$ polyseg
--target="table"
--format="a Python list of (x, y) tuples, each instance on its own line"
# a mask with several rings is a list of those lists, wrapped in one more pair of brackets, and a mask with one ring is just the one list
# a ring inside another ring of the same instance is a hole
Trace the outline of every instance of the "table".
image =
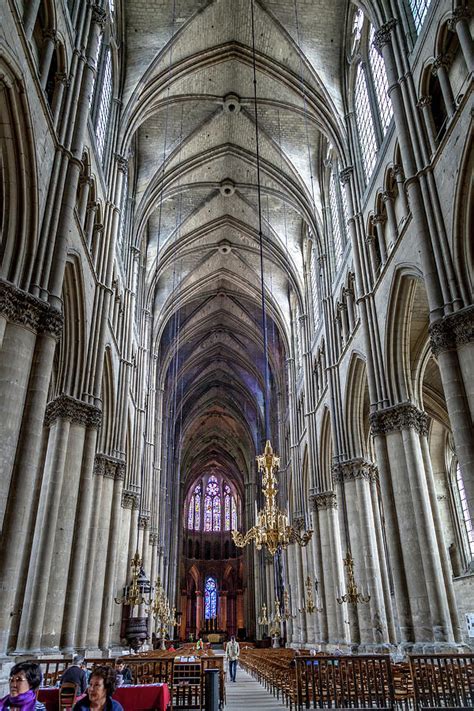
[[(124, 686), (117, 688), (113, 696), (123, 707), (125, 711), (165, 711), (170, 701), (170, 693), (167, 684), (151, 684), (147, 685)], [(41, 688), (38, 695), (38, 700), (45, 704), (47, 711), (59, 711), (59, 688)]]

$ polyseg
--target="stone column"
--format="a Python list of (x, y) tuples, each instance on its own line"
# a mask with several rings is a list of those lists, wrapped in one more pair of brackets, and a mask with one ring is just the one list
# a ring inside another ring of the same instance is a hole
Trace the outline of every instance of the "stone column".
[(225, 632), (227, 629), (227, 591), (222, 591), (220, 595), (219, 604), (220, 602), (219, 617), (219, 628)]
[(436, 131), (431, 110), (432, 98), (431, 96), (426, 95), (419, 98), (417, 106), (421, 111), (431, 154), (435, 152), (437, 147), (436, 138)]
[(447, 114), (449, 120), (453, 117), (455, 110), (455, 103), (453, 94), (449, 79), (448, 72), (452, 59), (448, 54), (438, 56), (433, 64), (432, 71), (433, 76), (437, 76), (439, 81), (442, 94)]
[(31, 0), (25, 4), (25, 9), (23, 19), (24, 32), (28, 40), (31, 38), (36, 21), (41, 0)]
[(474, 520), (474, 441), (472, 435), (472, 421), (474, 417), (474, 373), (473, 362), (474, 306), (469, 306), (436, 322), (430, 326), (430, 339), (432, 352), (438, 360), (448, 412), (455, 444), (456, 453), (462, 473), (471, 520)]
[(9, 482), (15, 493), (7, 509), (3, 522), (0, 557), (0, 654), (15, 646), (20, 617), (19, 613), (23, 605), (24, 582), (27, 576), (34, 528), (41, 474), (38, 464), (42, 453), (43, 422), (56, 343), (62, 328), (62, 314), (48, 305), (8, 283), (0, 281), (0, 321), (6, 324), (3, 335), (0, 371), (8, 372), (6, 363), (20, 363), (19, 353), (26, 354), (26, 350), (16, 350), (7, 333), (10, 323), (21, 325), (28, 332), (23, 338), (14, 328), (14, 339), (30, 341), (32, 331), (37, 333), (36, 342), (31, 344), (33, 350), (26, 398), (21, 389), (21, 378), (0, 378), (0, 416), (5, 424), (13, 418), (17, 408), (22, 412), (21, 429), (15, 436), (18, 443), (16, 454), (10, 439), (3, 437), (0, 446), (0, 461), (11, 464), (11, 469), (2, 469), (2, 491), (6, 490)]
[(315, 628), (316, 636), (315, 640), (318, 644), (327, 642), (328, 638), (328, 633), (327, 612), (325, 604), (325, 583), (323, 570), (322, 551), (318, 511), (314, 506), (313, 501), (312, 514), (312, 525), (313, 531), (312, 542), (315, 576), (315, 580), (317, 580), (317, 587), (322, 607), (322, 611), (316, 613), (315, 624)]
[(24, 604), (17, 644), (17, 650), (39, 651), (48, 597), (48, 587), (53, 559), (54, 542), (58, 520), (65, 467), (68, 450), (71, 425), (75, 423), (97, 425), (98, 413), (96, 408), (92, 408), (84, 403), (64, 395), (50, 403), (47, 409), (45, 423), (50, 428), (37, 518), (30, 561), (30, 568), (25, 593)]
[(392, 248), (398, 238), (398, 232), (396, 216), (394, 206), (394, 200), (392, 191), (387, 190), (382, 193), (382, 198), (386, 207), (387, 213), (387, 219), (388, 229), (390, 233), (390, 240), (388, 246), (390, 248)]
[(323, 602), (326, 612), (328, 631), (328, 643), (332, 644), (345, 643), (346, 635), (344, 620), (344, 607), (339, 605), (336, 600), (337, 590), (343, 587), (342, 557), (337, 516), (337, 501), (335, 493), (331, 491), (313, 494), (311, 498), (318, 516), (321, 544), (321, 554), (324, 584), (324, 597)]
[(196, 640), (199, 636), (200, 632), (203, 622), (204, 617), (203, 614), (203, 593), (200, 591), (196, 591)]
[[(385, 435), (390, 464), (390, 473), (393, 490), (396, 516), (400, 516), (399, 529), (415, 642), (433, 640), (439, 642), (453, 642), (453, 633), (435, 530), (424, 467), (420, 438), (428, 435), (428, 417), (409, 402), (370, 414), (373, 435)], [(423, 575), (415, 574), (416, 570), (423, 571)]]
[(386, 222), (386, 216), (379, 213), (373, 216), (373, 223), (375, 227), (375, 230), (380, 251), (382, 266), (387, 260), (387, 252), (386, 241), (384, 231), (384, 226)]
[(82, 457), (80, 483), (77, 508), (74, 526), (74, 534), (71, 551), (71, 561), (67, 588), (65, 596), (62, 632), (60, 645), (63, 652), (70, 653), (74, 652), (76, 626), (78, 621), (78, 609), (81, 591), (84, 584), (84, 573), (86, 565), (87, 540), (91, 517), (93, 489), (93, 471), (97, 437), (97, 426), (86, 430)]
[(458, 6), (453, 10), (452, 17), (448, 22), (448, 27), (450, 31), (457, 33), (459, 41), (469, 74), (474, 71), (474, 47), (469, 25), (469, 21), (471, 13), (468, 7), (464, 6)]
[(409, 211), (405, 189), (405, 177), (402, 165), (393, 165), (393, 171), (397, 185), (398, 193), (403, 206), (403, 210), (404, 218), (406, 219), (408, 215)]
[(123, 483), (125, 476), (125, 462), (109, 457), (108, 456), (104, 466), (109, 466), (114, 475), (113, 492), (110, 529), (106, 554), (106, 559), (105, 580), (100, 623), (99, 640), (99, 646), (104, 652), (108, 649), (110, 641), (110, 634), (112, 618), (112, 608), (115, 595), (115, 579), (116, 563), (118, 558), (119, 528), (121, 516), (121, 506)]
[(48, 29), (43, 32), (43, 44), (41, 61), (40, 72), (40, 83), (43, 90), (45, 90), (48, 76), (51, 64), (52, 57), (56, 47), (57, 41), (57, 34), (55, 30)]

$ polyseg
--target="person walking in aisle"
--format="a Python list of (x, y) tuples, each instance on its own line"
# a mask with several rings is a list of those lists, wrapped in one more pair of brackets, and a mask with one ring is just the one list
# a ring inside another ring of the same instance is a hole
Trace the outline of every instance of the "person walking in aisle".
[(229, 663), (229, 670), (231, 681), (234, 682), (236, 681), (236, 677), (237, 663), (240, 653), (240, 646), (233, 635), (230, 640), (226, 646), (226, 651), (225, 655)]

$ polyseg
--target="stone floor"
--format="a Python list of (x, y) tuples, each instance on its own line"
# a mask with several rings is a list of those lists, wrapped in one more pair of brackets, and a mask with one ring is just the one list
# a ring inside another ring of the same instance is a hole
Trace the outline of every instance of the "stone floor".
[(276, 711), (281, 709), (285, 706), (261, 686), (257, 681), (241, 668), (239, 666), (236, 676), (236, 682), (232, 683), (228, 674), (226, 676), (226, 702), (225, 711), (255, 711), (253, 710)]

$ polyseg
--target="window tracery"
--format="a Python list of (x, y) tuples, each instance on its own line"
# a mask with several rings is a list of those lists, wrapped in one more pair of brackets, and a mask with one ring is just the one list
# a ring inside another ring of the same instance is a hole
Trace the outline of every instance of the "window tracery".
[(221, 497), (218, 482), (216, 477), (212, 474), (209, 478), (206, 488), (206, 494), (204, 502), (204, 531), (221, 531)]
[(201, 486), (199, 483), (195, 488), (190, 500), (188, 508), (188, 529), (198, 531), (201, 529), (201, 499), (202, 493)]
[(217, 580), (213, 577), (207, 577), (205, 584), (205, 619), (212, 619), (217, 617)]

